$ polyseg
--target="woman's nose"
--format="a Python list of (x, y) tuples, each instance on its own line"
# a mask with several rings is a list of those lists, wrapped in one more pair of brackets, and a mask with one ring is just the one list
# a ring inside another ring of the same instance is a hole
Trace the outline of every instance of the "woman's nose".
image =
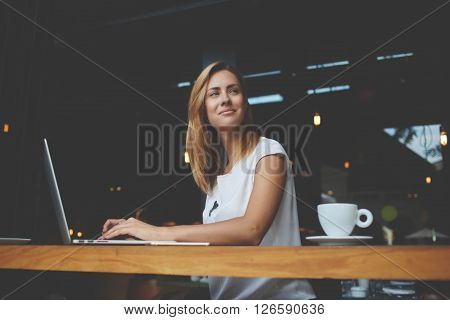
[(225, 94), (222, 94), (221, 101), (221, 105), (224, 105), (229, 104), (230, 100), (230, 98), (228, 94), (227, 93), (223, 93)]

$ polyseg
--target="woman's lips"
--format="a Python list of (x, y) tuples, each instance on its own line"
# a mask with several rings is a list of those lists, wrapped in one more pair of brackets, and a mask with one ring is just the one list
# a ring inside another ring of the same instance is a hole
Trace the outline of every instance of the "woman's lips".
[(224, 111), (219, 114), (221, 115), (230, 115), (234, 113), (236, 111), (234, 110), (226, 110), (228, 111)]

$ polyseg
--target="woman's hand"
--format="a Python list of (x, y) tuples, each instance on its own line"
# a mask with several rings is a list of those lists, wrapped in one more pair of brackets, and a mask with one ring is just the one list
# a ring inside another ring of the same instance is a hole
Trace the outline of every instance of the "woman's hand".
[(158, 227), (145, 223), (134, 218), (129, 218), (128, 220), (120, 219), (109, 219), (105, 224), (103, 228), (103, 235), (99, 238), (100, 240), (107, 239), (111, 239), (120, 236), (129, 236), (140, 239), (145, 240), (171, 240), (173, 239), (168, 239), (168, 235), (164, 232), (165, 228), (161, 227)]
[(102, 236), (110, 229), (117, 225), (126, 221), (125, 219), (108, 219), (103, 226), (102, 231)]

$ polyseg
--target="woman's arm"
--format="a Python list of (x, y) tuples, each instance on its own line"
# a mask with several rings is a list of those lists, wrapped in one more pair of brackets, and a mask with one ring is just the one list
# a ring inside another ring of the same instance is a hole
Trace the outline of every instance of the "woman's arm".
[(286, 179), (287, 167), (287, 162), (284, 156), (276, 155), (270, 155), (261, 159), (257, 164), (253, 188), (246, 211), (244, 216), (220, 222), (200, 225), (186, 225), (170, 227), (156, 227), (134, 219), (129, 219), (115, 226), (106, 232), (102, 237), (105, 239), (113, 238), (122, 235), (130, 235), (145, 240), (170, 240), (194, 242), (208, 242), (212, 245), (258, 245), (261, 241), (272, 222), (278, 210), (280, 202), (284, 192), (284, 187)]

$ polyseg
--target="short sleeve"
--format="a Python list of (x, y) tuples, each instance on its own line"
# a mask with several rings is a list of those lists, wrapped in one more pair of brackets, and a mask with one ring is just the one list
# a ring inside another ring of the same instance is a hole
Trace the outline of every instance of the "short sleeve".
[(252, 161), (251, 170), (254, 176), (257, 165), (261, 159), (267, 156), (272, 155), (276, 155), (278, 154), (284, 156), (288, 164), (288, 168), (290, 168), (289, 158), (284, 148), (278, 141), (261, 137), (261, 141), (257, 146)]

